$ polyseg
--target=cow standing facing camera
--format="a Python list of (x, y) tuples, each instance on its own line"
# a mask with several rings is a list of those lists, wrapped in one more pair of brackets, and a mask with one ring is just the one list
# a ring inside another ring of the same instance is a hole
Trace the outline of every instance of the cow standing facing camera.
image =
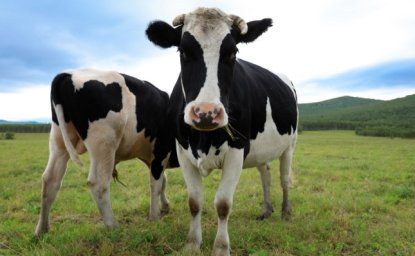
[(187, 248), (199, 248), (202, 242), (201, 217), (203, 202), (202, 177), (208, 176), (213, 169), (222, 169), (222, 177), (214, 201), (218, 219), (218, 227), (213, 250), (213, 255), (227, 255), (231, 252), (227, 225), (233, 202), (233, 196), (243, 168), (257, 167), (260, 171), (264, 194), (264, 200), (261, 218), (269, 217), (273, 210), (269, 193), (270, 179), (269, 162), (274, 159), (280, 159), (280, 179), (283, 192), (282, 217), (289, 218), (291, 211), (288, 196), (292, 158), (297, 137), (298, 112), (296, 94), (292, 82), (284, 76), (277, 75), (261, 67), (236, 57), (238, 43), (248, 43), (253, 41), (268, 29), (272, 24), (272, 20), (268, 19), (246, 22), (238, 16), (227, 14), (216, 8), (199, 8), (195, 11), (177, 16), (173, 21), (173, 27), (162, 21), (153, 21), (146, 30), (149, 40), (165, 49), (176, 45), (180, 53), (181, 72), (171, 95), (168, 114), (168, 121), (171, 133), (164, 133), (164, 155), (176, 148), (179, 162), (182, 169), (188, 192), (188, 202), (192, 218), (187, 239)]
[[(90, 169), (87, 182), (107, 228), (112, 228), (117, 226), (110, 203), (110, 186), (111, 177), (117, 175), (116, 164), (121, 161), (136, 158), (140, 159), (149, 167), (157, 171), (157, 180), (151, 175), (151, 195), (149, 219), (154, 220), (158, 219), (161, 213), (167, 213), (169, 209), (169, 204), (165, 195), (166, 179), (164, 170), (167, 166), (174, 167), (178, 165), (175, 152), (172, 155), (172, 161), (169, 161), (170, 154), (161, 156), (158, 152), (155, 143), (158, 139), (159, 134), (165, 124), (169, 99), (168, 94), (158, 89), (149, 83), (118, 72), (81, 69), (58, 74), (53, 80), (51, 90), (52, 125), (50, 133), (49, 146), (50, 151), (48, 163), (43, 175), (42, 198), (40, 216), (35, 232), (37, 236), (49, 230), (49, 214), (51, 206), (59, 190), (70, 158), (78, 165), (83, 166), (78, 155), (88, 151), (90, 159)], [(159, 209), (159, 201), (161, 201), (161, 209)]]

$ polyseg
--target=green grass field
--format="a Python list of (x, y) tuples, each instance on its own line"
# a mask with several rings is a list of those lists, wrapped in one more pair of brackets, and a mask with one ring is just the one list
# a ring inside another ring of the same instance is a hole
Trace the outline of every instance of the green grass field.
[[(273, 162), (272, 196), (275, 212), (272, 217), (264, 221), (255, 220), (261, 211), (262, 193), (259, 176), (257, 169), (248, 169), (243, 172), (234, 199), (234, 205), (229, 224), (232, 255), (415, 255), (415, 140), (365, 137), (356, 136), (351, 132), (305, 132), (299, 136), (294, 162), (295, 181), (290, 192), (293, 214), (289, 222), (280, 219), (281, 190), (279, 184), (278, 162)], [(86, 183), (88, 173), (80, 170), (70, 163), (61, 189), (51, 211), (51, 231), (38, 241), (33, 234), (37, 222), (40, 205), (41, 177), (48, 158), (48, 134), (16, 134), (16, 140), (0, 140), (0, 255), (180, 255), (186, 239), (190, 218), (184, 181), (179, 169), (169, 171), (167, 193), (171, 206), (171, 213), (157, 222), (147, 222), (149, 204), (149, 171), (138, 161), (127, 161), (118, 166), (120, 178), (127, 186), (111, 183), (111, 198), (114, 212), (120, 224), (120, 229), (109, 231), (105, 229)], [(202, 220), (204, 242), (201, 249), (201, 255), (210, 255), (216, 231), (216, 214), (212, 203), (221, 173), (217, 171), (204, 179), (205, 193), (205, 202)], [(85, 154), (82, 159), (86, 163), (88, 158)]]

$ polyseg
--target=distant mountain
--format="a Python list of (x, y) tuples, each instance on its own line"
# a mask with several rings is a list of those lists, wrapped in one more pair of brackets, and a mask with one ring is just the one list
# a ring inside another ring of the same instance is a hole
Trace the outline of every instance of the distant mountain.
[(45, 122), (31, 121), (14, 121), (0, 120), (0, 124), (42, 124)]
[(315, 116), (327, 114), (332, 112), (334, 113), (338, 111), (343, 111), (347, 109), (365, 106), (382, 102), (384, 101), (379, 100), (370, 99), (347, 96), (336, 98), (320, 102), (312, 103), (300, 104), (299, 109), (302, 117)]
[(369, 99), (346, 96), (316, 103), (299, 104), (300, 118), (300, 126), (305, 130), (336, 129), (347, 129), (356, 130), (356, 134), (398, 137), (415, 137), (415, 95), (410, 95), (405, 97), (387, 101)]

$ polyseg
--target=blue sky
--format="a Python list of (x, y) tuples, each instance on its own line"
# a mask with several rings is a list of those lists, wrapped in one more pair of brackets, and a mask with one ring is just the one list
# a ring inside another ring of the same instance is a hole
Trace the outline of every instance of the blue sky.
[(275, 25), (253, 43), (239, 46), (239, 57), (263, 66), (277, 73), (284, 73), (294, 81), (301, 103), (318, 101), (345, 95), (383, 99), (390, 99), (415, 93), (415, 2), (411, 0), (388, 1), (384, 0), (343, 0), (249, 1), (167, 1), (157, 0), (149, 1), (81, 0), (65, 1), (41, 0), (2, 0), (0, 4), (0, 119), (15, 120), (50, 119), (50, 104), (49, 100), (50, 82), (57, 73), (67, 69), (90, 67), (123, 72), (151, 82), (163, 90), (170, 92), (179, 72), (179, 63), (176, 49), (161, 49), (154, 46), (146, 39), (144, 32), (147, 25), (151, 20), (160, 19), (171, 22), (176, 15), (191, 11), (199, 6), (218, 7), (226, 12), (238, 15), (247, 21), (271, 17)]

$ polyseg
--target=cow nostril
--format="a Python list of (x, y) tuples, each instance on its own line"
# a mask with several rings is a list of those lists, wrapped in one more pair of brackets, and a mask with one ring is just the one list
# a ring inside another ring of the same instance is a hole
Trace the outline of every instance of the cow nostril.
[(208, 115), (212, 115), (212, 111), (208, 111)]
[(196, 107), (194, 110), (194, 111), (196, 114), (200, 111), (200, 107)]

